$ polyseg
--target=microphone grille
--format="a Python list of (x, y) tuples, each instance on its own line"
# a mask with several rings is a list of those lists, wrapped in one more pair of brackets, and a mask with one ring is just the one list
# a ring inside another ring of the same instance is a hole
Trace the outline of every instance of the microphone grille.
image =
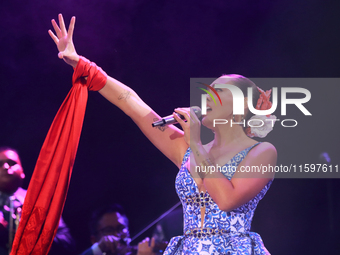
[(197, 106), (193, 106), (192, 105), (191, 110), (192, 108), (198, 118), (201, 118), (202, 114), (201, 113), (201, 108)]

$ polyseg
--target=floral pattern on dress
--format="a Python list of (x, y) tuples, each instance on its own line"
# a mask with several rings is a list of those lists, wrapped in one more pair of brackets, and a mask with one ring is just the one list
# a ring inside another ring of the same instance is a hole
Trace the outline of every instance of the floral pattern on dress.
[[(269, 254), (265, 247), (259, 234), (250, 231), (252, 218), (258, 203), (264, 197), (272, 182), (270, 180), (265, 187), (252, 199), (243, 205), (233, 210), (228, 212), (220, 210), (217, 205), (211, 198), (208, 192), (200, 193), (196, 184), (186, 166), (188, 160), (191, 152), (189, 147), (184, 156), (181, 167), (177, 175), (175, 183), (176, 191), (183, 205), (184, 221), (184, 235), (175, 237), (171, 239), (167, 248), (164, 253), (165, 255), (176, 254), (191, 254), (195, 255), (214, 254), (246, 255), (255, 254)], [(238, 153), (225, 165), (227, 169), (236, 168), (245, 157), (251, 149), (259, 143), (245, 149)], [(204, 203), (205, 211), (203, 226), (201, 226), (201, 212), (202, 202)], [(231, 171), (224, 171), (223, 174), (230, 180), (234, 173)]]

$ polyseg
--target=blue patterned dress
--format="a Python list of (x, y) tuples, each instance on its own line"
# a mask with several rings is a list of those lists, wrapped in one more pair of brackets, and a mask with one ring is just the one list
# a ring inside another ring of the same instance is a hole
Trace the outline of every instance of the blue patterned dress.
[[(184, 156), (181, 167), (177, 175), (175, 184), (177, 193), (183, 205), (184, 217), (184, 235), (173, 237), (164, 253), (165, 255), (176, 254), (187, 254), (194, 255), (198, 254), (202, 255), (219, 254), (247, 255), (256, 254), (269, 254), (265, 247), (259, 234), (250, 231), (252, 218), (258, 202), (262, 199), (272, 183), (272, 180), (251, 200), (238, 208), (228, 212), (223, 211), (218, 208), (217, 204), (213, 201), (208, 192), (199, 192), (198, 188), (194, 180), (191, 176), (185, 164), (189, 157), (191, 150), (189, 148)], [(259, 143), (243, 150), (234, 156), (226, 165), (226, 167), (237, 167), (251, 149)], [(201, 225), (201, 207), (205, 207), (205, 213), (203, 227)], [(233, 175), (232, 171), (225, 171), (224, 175), (230, 180)]]

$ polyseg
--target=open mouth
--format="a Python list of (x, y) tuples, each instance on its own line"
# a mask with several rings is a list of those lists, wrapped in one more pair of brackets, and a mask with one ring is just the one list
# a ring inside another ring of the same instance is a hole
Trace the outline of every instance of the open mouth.
[(207, 112), (211, 112), (213, 110), (209, 107), (207, 107), (206, 110)]

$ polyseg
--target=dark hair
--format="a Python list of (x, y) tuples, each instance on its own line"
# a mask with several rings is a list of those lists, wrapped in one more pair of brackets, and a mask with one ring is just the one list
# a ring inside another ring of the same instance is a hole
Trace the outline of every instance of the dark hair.
[(100, 207), (93, 212), (89, 223), (89, 227), (91, 235), (96, 235), (97, 233), (97, 227), (98, 223), (105, 214), (110, 213), (117, 212), (126, 218), (126, 220), (128, 220), (126, 216), (125, 212), (122, 206), (118, 204), (111, 204)]
[(2, 153), (2, 152), (10, 150), (13, 151), (18, 155), (20, 161), (20, 156), (17, 150), (11, 147), (7, 146), (1, 146), (0, 149), (0, 153)]
[(0, 152), (1, 152), (5, 151), (10, 150), (15, 152), (19, 155), (18, 151), (15, 149), (11, 147), (7, 146), (1, 146), (0, 148)]
[[(258, 99), (259, 99), (260, 95), (260, 93), (257, 88), (256, 84), (249, 79), (241, 75), (235, 74), (229, 74), (227, 75), (225, 74), (220, 77), (221, 78), (226, 78), (231, 80), (231, 83), (239, 88), (240, 88), (244, 95), (247, 95), (248, 86), (252, 88), (252, 101), (255, 105), (255, 107)], [(251, 118), (253, 114), (248, 110), (244, 117), (245, 121), (246, 124), (250, 118)]]

